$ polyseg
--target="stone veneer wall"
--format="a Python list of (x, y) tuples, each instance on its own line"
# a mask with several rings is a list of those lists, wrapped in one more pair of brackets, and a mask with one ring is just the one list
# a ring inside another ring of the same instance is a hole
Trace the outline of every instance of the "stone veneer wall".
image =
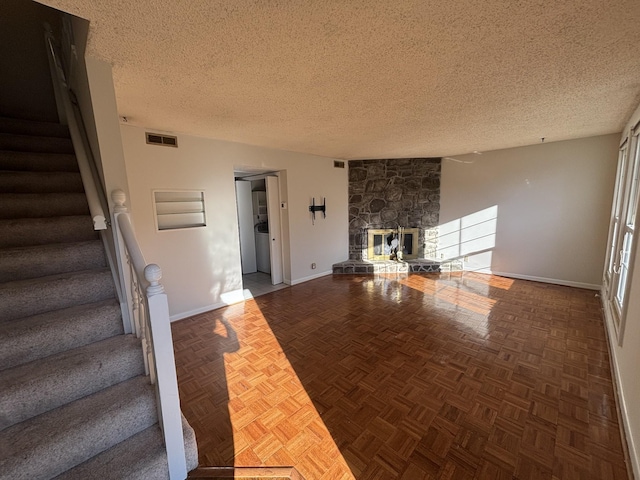
[(367, 260), (367, 228), (396, 228), (400, 226), (410, 228), (420, 228), (418, 258), (434, 258), (437, 245), (436, 230), (439, 221), (441, 158), (413, 158), (407, 159), (353, 160), (349, 162), (349, 260)]

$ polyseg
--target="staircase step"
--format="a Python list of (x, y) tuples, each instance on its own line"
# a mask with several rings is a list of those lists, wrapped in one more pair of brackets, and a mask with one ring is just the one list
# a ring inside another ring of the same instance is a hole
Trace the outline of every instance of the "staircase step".
[(116, 297), (113, 278), (109, 269), (108, 268), (69, 273), (13, 282), (0, 283), (0, 304), (4, 305), (0, 313), (0, 321), (6, 321), (84, 304), (96, 302)]
[(0, 150), (20, 151), (27, 152), (55, 153), (74, 154), (73, 143), (70, 138), (50, 137), (26, 135), (20, 135), (0, 133)]
[(185, 456), (187, 471), (190, 471), (198, 467), (198, 450), (195, 432), (183, 414), (181, 414), (182, 420), (182, 428), (185, 450)]
[(81, 215), (86, 215), (90, 214), (85, 194), (83, 193), (0, 193), (0, 204), (4, 206), (0, 211), (0, 218), (9, 219), (36, 218)]
[(84, 242), (54, 244), (4, 249), (0, 249), (0, 283), (34, 278), (71, 272), (107, 267), (103, 246), (101, 240), (93, 240)]
[(8, 428), (0, 432), (0, 471), (6, 479), (52, 478), (82, 463), (157, 423), (154, 387), (150, 385), (147, 377), (139, 376)]
[(105, 340), (47, 357), (0, 372), (0, 430), (49, 411), (144, 373), (144, 362), (139, 340), (134, 335), (119, 335)]
[(152, 426), (72, 469), (55, 478), (55, 480), (85, 480), (89, 479), (112, 480), (135, 480), (144, 479), (169, 480), (167, 457), (163, 442), (163, 436), (158, 424)]
[(80, 193), (84, 192), (81, 176), (78, 172), (42, 172), (20, 171), (0, 171), (0, 192), (5, 193), (66, 193), (71, 192)]
[(59, 123), (42, 122), (17, 119), (5, 117), (0, 117), (0, 132), (7, 133), (25, 135), (56, 137), (69, 137), (69, 131), (67, 126)]
[(93, 224), (90, 216), (86, 215), (72, 216), (18, 219), (0, 219), (0, 230), (2, 234), (0, 238), (0, 248), (8, 248), (24, 246), (42, 245), (52, 243), (62, 243), (93, 240), (98, 238), (98, 233), (93, 230)]
[(120, 307), (115, 298), (89, 304), (77, 306), (11, 321), (0, 323), (0, 363), (3, 369), (9, 368), (96, 342), (124, 333)]
[[(154, 425), (106, 451), (55, 478), (55, 480), (78, 480), (93, 479), (108, 480), (169, 479), (166, 453), (163, 442), (163, 434), (158, 425)], [(194, 431), (182, 415), (182, 424), (186, 456), (187, 472), (198, 467), (198, 454)]]
[(54, 171), (65, 172), (78, 172), (78, 165), (75, 155), (69, 154), (45, 153), (17, 152), (13, 151), (0, 151), (0, 170), (23, 171), (56, 172)]

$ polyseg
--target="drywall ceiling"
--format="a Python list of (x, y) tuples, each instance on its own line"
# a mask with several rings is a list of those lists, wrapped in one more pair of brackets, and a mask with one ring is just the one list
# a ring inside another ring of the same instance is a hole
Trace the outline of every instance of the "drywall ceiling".
[(119, 113), (131, 122), (146, 127), (346, 159), (443, 156), (532, 144), (543, 138), (553, 141), (619, 132), (640, 99), (640, 4), (635, 0), (541, 0), (525, 2), (506, 0), (447, 1), (355, 0), (293, 1), (225, 0), (48, 0), (41, 2), (91, 21), (88, 53), (112, 63)]

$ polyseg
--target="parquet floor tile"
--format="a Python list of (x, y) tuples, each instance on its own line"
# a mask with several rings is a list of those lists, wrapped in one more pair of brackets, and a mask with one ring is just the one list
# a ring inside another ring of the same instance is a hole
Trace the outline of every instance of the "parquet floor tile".
[(565, 480), (628, 479), (623, 442), (620, 436), (608, 348), (598, 299), (592, 291), (471, 273), (455, 274), (348, 276), (325, 277), (172, 324), (180, 393), (184, 413), (196, 432), (202, 466), (295, 466), (307, 480), (388, 479), (516, 479)]

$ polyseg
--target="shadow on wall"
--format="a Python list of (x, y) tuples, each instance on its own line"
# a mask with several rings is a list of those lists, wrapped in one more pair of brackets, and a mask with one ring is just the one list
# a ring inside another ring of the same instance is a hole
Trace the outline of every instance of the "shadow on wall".
[(494, 205), (487, 208), (453, 220), (438, 226), (438, 245), (435, 258), (442, 263), (453, 262), (467, 270), (478, 271), (484, 273), (491, 273), (493, 251), (496, 245), (496, 238), (498, 214), (498, 206)]

